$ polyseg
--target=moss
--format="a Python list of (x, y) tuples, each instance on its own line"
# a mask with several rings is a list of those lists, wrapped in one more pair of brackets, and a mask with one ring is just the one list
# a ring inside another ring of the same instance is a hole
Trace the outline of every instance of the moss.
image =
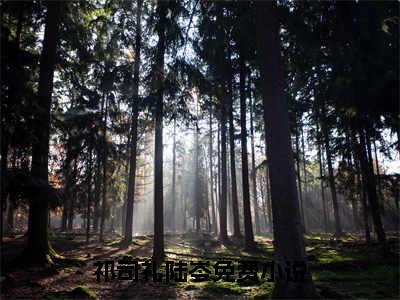
[(95, 293), (89, 288), (84, 286), (78, 286), (71, 292), (73, 297), (75, 298), (75, 297), (80, 299), (84, 298), (93, 299), (97, 299), (97, 297)]
[(213, 294), (224, 295), (239, 295), (244, 293), (245, 291), (246, 290), (239, 286), (234, 282), (216, 281), (218, 282), (210, 281), (209, 281), (202, 290), (205, 292), (209, 292)]
[(269, 298), (272, 293), (273, 288), (273, 284), (274, 283), (265, 281), (260, 285), (256, 287), (254, 287), (251, 291), (251, 296), (255, 298), (253, 299), (264, 299)]
[(57, 253), (51, 245), (49, 242), (49, 253), (53, 259), (65, 259), (65, 257)]
[(313, 272), (313, 280), (318, 281), (356, 281), (354, 282), (369, 281), (377, 282), (381, 281), (384, 282), (391, 278), (394, 279), (398, 277), (399, 272), (397, 268), (398, 267), (385, 265), (383, 266), (373, 267), (363, 270), (355, 269), (351, 271), (344, 271), (340, 270), (336, 271), (329, 271), (325, 270), (321, 272)]
[(122, 244), (123, 240), (119, 239), (117, 239), (112, 241), (108, 243), (107, 242), (107, 246), (120, 246)]
[(87, 287), (83, 286), (79, 286), (77, 287), (71, 291), (65, 291), (49, 292), (45, 297), (45, 299), (49, 300), (70, 299), (97, 299), (96, 295), (92, 290)]
[(379, 298), (386, 297), (394, 298), (398, 297), (398, 289), (397, 285), (399, 276), (399, 271), (397, 266), (385, 265), (363, 269), (345, 270), (329, 271), (325, 270), (320, 272), (313, 272), (313, 279), (321, 285), (321, 294), (329, 295), (333, 295), (332, 293), (348, 297), (363, 298)]

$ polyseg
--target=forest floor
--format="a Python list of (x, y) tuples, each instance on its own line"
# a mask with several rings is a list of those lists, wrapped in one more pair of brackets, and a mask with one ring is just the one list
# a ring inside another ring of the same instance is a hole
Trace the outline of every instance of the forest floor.
[[(117, 280), (118, 272), (116, 271), (116, 280), (105, 282), (103, 278), (97, 283), (95, 272), (97, 268), (94, 264), (98, 261), (112, 260), (116, 263), (123, 258), (137, 258), (140, 262), (151, 257), (152, 249), (152, 236), (135, 237), (131, 246), (125, 249), (120, 246), (120, 238), (110, 238), (102, 244), (94, 241), (86, 245), (83, 235), (76, 234), (60, 235), (51, 237), (52, 247), (61, 255), (83, 261), (82, 266), (60, 266), (54, 269), (41, 269), (33, 268), (13, 269), (10, 264), (22, 249), (24, 241), (22, 235), (3, 239), (2, 256), (1, 299), (28, 298), (45, 299), (86, 298), (94, 297), (101, 298), (218, 298), (225, 296), (236, 298), (267, 298), (272, 291), (273, 283), (268, 282), (269, 275), (256, 284), (208, 280), (204, 282), (192, 282), (189, 275), (187, 282), (154, 282), (150, 279), (148, 283)], [(399, 247), (400, 239), (398, 234), (390, 234), (388, 237), (390, 252), (384, 256), (381, 255), (379, 246), (375, 243), (368, 245), (361, 241), (359, 236), (351, 235), (339, 240), (334, 240), (328, 235), (306, 235), (308, 261), (317, 290), (323, 298), (399, 298)], [(241, 242), (232, 240), (223, 246), (215, 237), (205, 234), (186, 234), (184, 235), (165, 235), (165, 246), (167, 259), (173, 261), (210, 261), (210, 270), (217, 260), (232, 260), (237, 270), (239, 260), (257, 261), (260, 266), (273, 260), (273, 247), (271, 238), (256, 236), (257, 250), (245, 251)], [(262, 267), (259, 267), (258, 277), (262, 278)]]

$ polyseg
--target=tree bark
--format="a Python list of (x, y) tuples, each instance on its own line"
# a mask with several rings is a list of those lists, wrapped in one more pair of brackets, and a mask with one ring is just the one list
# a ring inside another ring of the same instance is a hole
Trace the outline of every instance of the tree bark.
[(8, 207), (7, 214), (7, 225), (6, 232), (12, 232), (14, 227), (14, 222), (15, 200), (16, 200), (15, 197), (16, 196), (14, 192), (11, 192), (9, 195)]
[(107, 95), (103, 94), (103, 98), (105, 98), (104, 103), (105, 107), (104, 111), (103, 130), (103, 147), (102, 168), (103, 166), (102, 175), (102, 201), (101, 205), (100, 226), (99, 241), (103, 243), (104, 237), (105, 215), (106, 211), (107, 201), (107, 160), (108, 150), (106, 137), (107, 135), (107, 128), (108, 106), (108, 102)]
[(245, 83), (245, 64), (243, 54), (243, 49), (244, 45), (241, 45), (240, 53), (239, 57), (240, 63), (240, 113), (241, 135), (241, 149), (242, 171), (242, 186), (243, 202), (244, 220), (245, 238), (245, 242), (246, 248), (254, 248), (254, 238), (252, 224), (252, 220), (250, 203), (249, 182), (248, 163), (247, 140), (246, 115), (246, 106)]
[(86, 220), (86, 243), (88, 244), (90, 240), (90, 220), (91, 216), (90, 212), (91, 212), (92, 192), (92, 174), (93, 154), (93, 150), (91, 146), (90, 145), (89, 154), (88, 170), (87, 185), (87, 199)]
[(373, 171), (372, 163), (368, 159), (368, 155), (366, 147), (366, 143), (365, 134), (360, 124), (358, 127), (358, 131), (360, 143), (358, 148), (360, 160), (361, 170), (363, 178), (364, 184), (368, 198), (371, 210), (372, 218), (374, 224), (374, 228), (377, 235), (378, 241), (383, 245), (381, 246), (386, 247), (386, 236), (383, 227), (380, 215), (380, 210), (378, 200), (377, 201), (376, 183)]
[(303, 230), (305, 233), (305, 218), (304, 213), (303, 194), (301, 181), (300, 164), (300, 154), (299, 137), (297, 121), (296, 122), (296, 134), (295, 138), (296, 148), (296, 170), (297, 180), (298, 192), (300, 205), (301, 221), (302, 219)]
[(171, 228), (174, 233), (176, 230), (176, 224), (175, 220), (176, 210), (176, 203), (177, 199), (176, 194), (176, 117), (174, 117), (173, 132), (173, 145), (172, 150), (173, 154), (172, 169), (172, 213), (171, 218), (172, 224)]
[(356, 155), (355, 166), (357, 177), (358, 188), (359, 192), (359, 196), (361, 204), (363, 217), (363, 222), (366, 242), (369, 243), (371, 238), (370, 235), (369, 223), (368, 218), (368, 207), (366, 191), (365, 184), (365, 180), (362, 176), (361, 171), (361, 160), (359, 148), (354, 131), (353, 130), (351, 138), (352, 146)]
[[(235, 151), (234, 131), (233, 108), (233, 101), (232, 84), (231, 80), (233, 79), (229, 78), (229, 98), (230, 102), (229, 109), (229, 132), (230, 154), (230, 159), (231, 195), (232, 204), (233, 224), (233, 236), (237, 238), (241, 236), (240, 228), (239, 213), (238, 199), (236, 179), (236, 174)], [(231, 66), (228, 67), (231, 69)]]
[[(319, 165), (320, 183), (321, 195), (323, 211), (323, 213), (324, 229), (326, 234), (328, 231), (328, 225), (327, 210), (325, 194), (324, 178), (324, 174), (323, 169), (324, 171), (322, 160), (322, 156), (323, 154), (321, 150), (321, 145), (320, 147), (319, 141), (317, 141), (318, 149), (318, 157)], [(317, 133), (318, 131), (318, 123), (317, 125)]]
[[(64, 191), (65, 197), (63, 205), (63, 209), (61, 227), (61, 231), (66, 231), (69, 227), (68, 223), (70, 218), (71, 210), (72, 195), (73, 181), (74, 179), (72, 175), (72, 171), (74, 158), (74, 154), (72, 149), (73, 147), (73, 139), (71, 135), (68, 138), (66, 148), (67, 148), (66, 152), (66, 156), (64, 168), (64, 176), (65, 184)], [(74, 104), (70, 105), (73, 109)]]
[[(102, 179), (104, 179), (104, 172), (102, 173), (102, 169), (105, 169), (101, 167), (104, 163), (104, 159), (102, 160), (105, 154), (104, 150), (104, 146), (105, 136), (103, 136), (103, 143), (98, 143), (97, 149), (96, 166), (95, 194), (94, 217), (93, 224), (94, 230), (97, 234), (99, 227), (99, 220), (101, 216), (100, 207), (101, 198), (102, 194)], [(103, 119), (105, 114), (105, 103), (106, 99), (103, 91), (103, 95), (101, 99), (100, 109), (99, 124), (101, 123), (105, 124)], [(104, 131), (104, 124), (103, 129)], [(103, 145), (103, 147), (100, 146)]]
[(157, 262), (161, 262), (164, 256), (164, 224), (163, 191), (163, 91), (164, 69), (165, 38), (165, 26), (167, 10), (167, 2), (158, 0), (157, 5), (157, 13), (159, 17), (158, 38), (155, 66), (155, 72), (154, 85), (156, 105), (155, 110), (155, 139), (154, 162), (154, 232), (153, 255), (153, 259)]
[(382, 214), (384, 215), (385, 210), (384, 205), (384, 195), (382, 191), (381, 177), (380, 170), (379, 161), (378, 159), (376, 142), (377, 141), (373, 140), (374, 152), (375, 160), (376, 174), (377, 180), (377, 184), (379, 199), (380, 206)]
[[(306, 158), (305, 150), (304, 135), (303, 124), (300, 124), (301, 146), (302, 144), (302, 153), (303, 173), (303, 177), (304, 187), (303, 192), (304, 190), (303, 201), (304, 203), (308, 203), (307, 202), (308, 184), (307, 179)], [(304, 230), (306, 230), (307, 226), (307, 215), (305, 210), (304, 212), (304, 205), (303, 208), (303, 216)]]
[(220, 238), (223, 242), (227, 240), (227, 155), (226, 132), (226, 128), (225, 105), (223, 105), (221, 116), (221, 134), (220, 132), (221, 140), (221, 182), (221, 187), (219, 203), (220, 230)]
[(96, 170), (95, 175), (96, 173), (94, 192), (94, 198), (95, 200), (94, 205), (93, 226), (93, 231), (98, 234), (98, 228), (99, 212), (99, 208), (101, 192), (101, 158), (100, 151), (99, 147), (97, 147), (96, 160)]
[[(269, 232), (271, 232), (272, 234), (273, 226), (272, 205), (271, 195), (270, 182), (269, 169), (268, 164), (267, 162), (266, 171), (266, 195), (267, 207), (268, 219), (269, 225), (268, 223), (269, 228)], [(268, 163), (268, 158), (267, 161)]]
[[(261, 231), (260, 220), (258, 212), (258, 206), (257, 183), (257, 171), (255, 165), (255, 155), (254, 132), (254, 108), (253, 99), (251, 93), (251, 86), (250, 75), (249, 73), (248, 85), (249, 89), (249, 93), (248, 93), (250, 101), (249, 106), (250, 104), (250, 123), (251, 145), (251, 156), (252, 170), (251, 175), (252, 179), (253, 199), (253, 203), (255, 219), (255, 224), (256, 234), (260, 235)], [(265, 210), (264, 212), (264, 217), (265, 215)]]
[[(3, 220), (3, 211), (6, 204), (7, 198), (7, 193), (5, 188), (6, 184), (7, 170), (7, 165), (8, 161), (7, 160), (9, 147), (8, 142), (8, 136), (3, 132), (7, 131), (5, 130), (5, 126), (2, 124), (1, 129), (2, 133), (1, 134), (1, 176), (0, 180), (1, 182), (1, 193), (0, 214), (0, 219)], [(3, 236), (3, 223), (1, 220), (0, 225), (0, 240)], [(1, 109), (1, 113), (4, 113), (4, 109), (2, 107)]]
[(195, 205), (195, 226), (197, 235), (200, 232), (201, 228), (201, 200), (199, 186), (200, 186), (199, 165), (199, 131), (198, 122), (194, 125), (196, 126), (195, 131), (195, 152), (194, 156), (195, 160), (195, 184), (194, 188), (195, 192), (194, 191)]
[[(219, 120), (218, 124), (217, 133), (217, 173), (216, 192), (217, 196), (216, 203), (216, 210), (218, 217), (218, 221), (220, 221), (220, 212), (221, 192), (221, 143), (221, 125)], [(220, 229), (220, 222), (219, 224), (219, 231)]]
[[(38, 110), (35, 117), (33, 130), (36, 138), (32, 147), (32, 176), (38, 180), (48, 183), (48, 167), (50, 124), (51, 98), (53, 87), (53, 81), (56, 58), (56, 53), (61, 12), (61, 2), (47, 2), (47, 12), (45, 30), (40, 61), (38, 96)], [(48, 239), (48, 201), (40, 198), (40, 193), (32, 195), (30, 205), (28, 239), (26, 247), (22, 255), (28, 257), (27, 261), (31, 264), (41, 264), (49, 262), (50, 247)]]
[(132, 242), (133, 210), (135, 193), (137, 148), (138, 130), (139, 100), (139, 75), (140, 63), (141, 41), (141, 22), (142, 0), (137, 0), (136, 19), (136, 26), (135, 49), (134, 74), (133, 75), (133, 99), (131, 117), (130, 153), (129, 162), (128, 191), (127, 195), (126, 208), (124, 243), (126, 247)]
[(324, 103), (321, 103), (322, 110), (321, 117), (321, 127), (324, 138), (324, 142), (326, 155), (326, 159), (328, 167), (328, 180), (330, 187), (333, 206), (334, 211), (335, 227), (335, 235), (339, 237), (343, 235), (340, 218), (339, 212), (337, 195), (334, 175), (332, 161), (332, 157), (329, 139), (329, 130), (326, 123), (327, 123), (325, 116), (326, 116), (326, 112), (324, 107)]
[(218, 217), (219, 215), (219, 208), (221, 196), (221, 157), (220, 153), (221, 143), (221, 137), (220, 139), (221, 133), (221, 129), (220, 122), (218, 123), (217, 134), (217, 181), (216, 185), (217, 189), (217, 194), (216, 209), (218, 209)]
[(268, 229), (267, 212), (267, 202), (263, 188), (263, 181), (262, 177), (259, 177), (260, 187), (260, 192), (262, 201), (263, 215), (264, 227), (265, 233)]
[(77, 158), (74, 158), (73, 163), (73, 168), (70, 181), (71, 182), (70, 193), (70, 198), (68, 204), (68, 225), (67, 227), (69, 231), (73, 230), (74, 210), (74, 205), (76, 197), (76, 187), (77, 167)]
[(213, 144), (213, 140), (212, 129), (213, 131), (212, 124), (212, 105), (210, 102), (209, 115), (209, 156), (210, 176), (211, 195), (212, 215), (212, 229), (215, 234), (217, 234), (217, 227), (216, 214), (214, 202), (214, 193), (213, 162), (213, 147), (212, 142)]
[[(0, 220), (3, 220), (3, 210), (5, 208), (7, 201), (7, 196), (6, 183), (9, 145), (10, 135), (8, 130), (7, 121), (9, 114), (9, 110), (8, 105), (0, 105), (1, 124), (0, 135), (1, 144), (0, 167), (1, 165), (0, 182), (1, 189), (0, 210)], [(16, 63), (15, 68), (21, 68), (19, 51), (20, 53), (20, 46), (21, 34), (23, 26), (24, 20), (24, 9), (25, 3), (21, 2), (18, 6), (18, 19), (15, 38), (14, 42), (16, 49)], [(3, 236), (3, 223), (4, 222), (0, 221), (0, 240)], [(8, 94), (8, 99), (10, 99), (10, 94), (13, 94), (14, 87), (9, 87)], [(2, 22), (3, 20), (3, 10), (0, 11)], [(8, 40), (8, 36), (4, 39)]]
[[(266, 136), (271, 187), (272, 201), (275, 255), (274, 259), (276, 263), (281, 265), (285, 262), (300, 262), (306, 264), (304, 244), (297, 191), (292, 148), (290, 138), (288, 107), (284, 93), (284, 74), (280, 54), (279, 27), (275, 2), (266, 2), (258, 1), (256, 5), (257, 47), (260, 66)], [(304, 282), (293, 282), (284, 277), (277, 279), (274, 286), (272, 297), (277, 298), (308, 298), (317, 296), (315, 290), (309, 270), (307, 270)]]

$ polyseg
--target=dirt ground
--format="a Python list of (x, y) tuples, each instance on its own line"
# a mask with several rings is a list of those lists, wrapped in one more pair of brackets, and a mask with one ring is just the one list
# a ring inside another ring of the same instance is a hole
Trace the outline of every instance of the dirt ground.
[[(3, 239), (1, 290), (2, 299), (28, 298), (37, 299), (46, 299), (85, 298), (96, 297), (101, 299), (120, 298), (219, 298), (224, 296), (244, 298), (268, 298), (274, 285), (263, 278), (258, 284), (250, 285), (211, 280), (199, 283), (190, 281), (181, 283), (173, 282), (166, 283), (122, 281), (118, 280), (107, 282), (103, 280), (97, 282), (95, 273), (97, 261), (112, 260), (116, 262), (124, 258), (138, 258), (140, 262), (152, 256), (152, 236), (136, 237), (130, 247), (125, 249), (121, 247), (119, 237), (115, 235), (109, 237), (103, 244), (99, 244), (94, 236), (90, 243), (86, 245), (83, 234), (68, 234), (50, 238), (53, 247), (60, 255), (81, 261), (80, 265), (59, 266), (51, 269), (25, 268), (12, 269), (12, 262), (23, 248), (24, 238), (20, 236)], [(328, 237), (315, 235), (307, 238), (307, 253), (310, 266), (318, 292), (325, 298), (396, 298), (399, 294), (399, 272), (398, 268), (399, 248), (399, 238), (397, 234), (389, 238), (390, 253), (384, 257), (380, 256), (378, 244), (368, 245), (350, 236), (338, 241)], [(214, 237), (207, 234), (166, 235), (166, 253), (168, 260), (199, 261), (208, 260), (212, 263), (219, 259), (244, 260), (253, 260), (261, 263), (273, 260), (273, 248), (271, 239), (264, 237), (257, 237), (258, 248), (252, 252), (244, 251), (240, 241), (232, 241), (224, 246)]]

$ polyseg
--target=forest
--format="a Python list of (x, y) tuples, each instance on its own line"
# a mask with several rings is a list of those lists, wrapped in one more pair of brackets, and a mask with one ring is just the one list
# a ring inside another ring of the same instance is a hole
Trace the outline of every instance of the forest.
[(400, 298), (399, 277), (400, 234), (399, 16), (399, 1), (340, 1), (116, 0), (58, 1), (34, 0), (16, 1), (2, 0), (1, 5), (1, 264), (0, 283), (2, 299), (95, 299), (158, 298), (321, 299), (396, 299)]

